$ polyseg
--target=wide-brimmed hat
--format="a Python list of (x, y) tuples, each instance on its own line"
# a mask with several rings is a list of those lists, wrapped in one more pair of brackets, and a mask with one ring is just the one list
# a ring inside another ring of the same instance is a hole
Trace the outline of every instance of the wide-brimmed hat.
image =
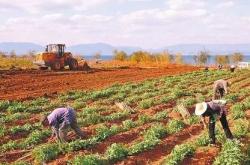
[(201, 103), (197, 103), (195, 109), (195, 114), (198, 115), (202, 115), (204, 112), (205, 114), (205, 112), (207, 109), (207, 103), (203, 102)]

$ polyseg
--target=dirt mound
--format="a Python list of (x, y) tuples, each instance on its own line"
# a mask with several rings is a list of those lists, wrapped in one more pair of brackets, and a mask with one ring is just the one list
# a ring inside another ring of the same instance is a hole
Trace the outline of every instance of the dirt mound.
[(34, 70), (14, 71), (0, 71), (0, 100), (6, 99), (11, 100), (20, 100), (31, 99), (42, 96), (48, 96), (50, 97), (64, 91), (75, 90), (79, 89), (81, 90), (98, 89), (109, 86), (115, 83), (120, 83), (141, 81), (145, 79), (163, 76), (166, 75), (172, 75), (197, 70), (200, 68), (189, 66), (171, 66), (167, 68), (142, 69), (142, 68), (115, 69), (102, 70), (98, 69), (91, 69), (92, 72), (78, 71), (65, 71), (61, 72), (45, 71)]

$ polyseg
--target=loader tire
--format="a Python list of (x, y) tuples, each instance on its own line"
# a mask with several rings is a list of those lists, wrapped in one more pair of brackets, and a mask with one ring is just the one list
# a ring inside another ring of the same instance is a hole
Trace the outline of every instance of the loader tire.
[(76, 59), (71, 59), (69, 63), (69, 66), (70, 70), (77, 70), (78, 68), (78, 63)]
[(54, 70), (60, 70), (61, 69), (61, 65), (60, 62), (57, 61), (53, 63), (51, 69)]

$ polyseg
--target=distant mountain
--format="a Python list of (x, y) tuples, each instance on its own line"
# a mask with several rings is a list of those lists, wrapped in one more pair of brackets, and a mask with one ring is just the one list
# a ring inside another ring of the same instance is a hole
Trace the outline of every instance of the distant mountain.
[(157, 50), (163, 51), (161, 50), (167, 50), (174, 53), (181, 52), (182, 54), (189, 55), (194, 55), (198, 53), (200, 51), (204, 51), (204, 50), (208, 51), (211, 55), (226, 54), (228, 54), (236, 52), (240, 52), (246, 55), (250, 55), (250, 44), (182, 44), (178, 45), (168, 46)]
[[(236, 52), (240, 52), (246, 55), (250, 55), (250, 44), (178, 44), (180, 45), (167, 46), (162, 48), (156, 49), (149, 49), (146, 51), (159, 52), (165, 50), (167, 50), (172, 53), (175, 53), (180, 52), (185, 55), (193, 55), (198, 53), (199, 51), (204, 50), (208, 51), (210, 55), (227, 54), (228, 54)], [(102, 55), (112, 55), (114, 50), (122, 50), (126, 52), (128, 54), (130, 54), (135, 51), (141, 50), (143, 49), (139, 47), (125, 46), (114, 46), (104, 43), (94, 43), (90, 44), (81, 44), (69, 46), (65, 50), (70, 51), (74, 54), (89, 56), (99, 53)], [(14, 50), (18, 56), (19, 55), (24, 54), (30, 51), (35, 51), (37, 52), (44, 51), (44, 46), (39, 45), (34, 43), (24, 42), (2, 42), (4, 43), (0, 43), (0, 51), (7, 53), (8, 53)]]
[(0, 51), (5, 52), (3, 53), (8, 53), (12, 51), (16, 51), (14, 52), (18, 55), (25, 54), (30, 51), (36, 51), (36, 52), (44, 50), (43, 46), (37, 44), (26, 42), (2, 42), (4, 43), (0, 43)]

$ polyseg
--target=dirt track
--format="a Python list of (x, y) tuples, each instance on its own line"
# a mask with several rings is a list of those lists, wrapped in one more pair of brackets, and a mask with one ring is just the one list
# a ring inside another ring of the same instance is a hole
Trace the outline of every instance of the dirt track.
[(22, 100), (31, 99), (42, 96), (52, 96), (61, 92), (66, 91), (79, 89), (83, 90), (96, 89), (106, 87), (115, 83), (133, 82), (140, 81), (145, 79), (157, 77), (165, 75), (171, 75), (186, 72), (188, 72), (200, 69), (195, 67), (189, 66), (170, 66), (167, 68), (160, 68), (142, 69), (138, 68), (120, 69), (100, 70), (96, 70), (90, 73), (80, 71), (72, 72), (68, 71), (62, 72), (38, 71), (35, 70), (31, 71), (0, 71), (0, 100), (6, 99), (11, 100)]

